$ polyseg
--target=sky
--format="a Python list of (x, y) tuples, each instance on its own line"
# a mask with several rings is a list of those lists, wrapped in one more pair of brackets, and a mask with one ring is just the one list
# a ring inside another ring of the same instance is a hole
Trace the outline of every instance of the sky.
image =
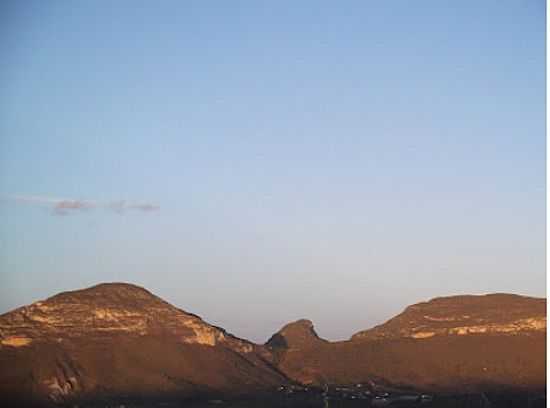
[(522, 1), (276, 1), (129, 1), (2, 1), (0, 11), (0, 313), (64, 291), (116, 280), (141, 285), (177, 306), (242, 337), (262, 343), (287, 322), (309, 317), (320, 336), (337, 341), (388, 319), (411, 304), (439, 296), (507, 292), (546, 297), (545, 252), (545, 1)]

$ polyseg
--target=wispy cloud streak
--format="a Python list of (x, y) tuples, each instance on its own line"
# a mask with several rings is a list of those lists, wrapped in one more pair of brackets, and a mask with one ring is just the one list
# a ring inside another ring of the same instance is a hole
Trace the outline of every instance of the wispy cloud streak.
[(119, 201), (114, 201), (107, 204), (108, 208), (118, 213), (122, 213), (128, 210), (137, 210), (145, 212), (155, 211), (161, 208), (157, 205), (146, 203), (129, 203), (123, 200)]
[(98, 208), (104, 208), (115, 212), (121, 214), (129, 210), (148, 212), (159, 210), (160, 206), (150, 203), (135, 203), (122, 200), (106, 202), (102, 202), (94, 200), (84, 200), (76, 199), (56, 198), (43, 196), (27, 195), (13, 195), (6, 197), (9, 199), (19, 203), (34, 205), (45, 206), (51, 208), (53, 215), (58, 215), (62, 216)]

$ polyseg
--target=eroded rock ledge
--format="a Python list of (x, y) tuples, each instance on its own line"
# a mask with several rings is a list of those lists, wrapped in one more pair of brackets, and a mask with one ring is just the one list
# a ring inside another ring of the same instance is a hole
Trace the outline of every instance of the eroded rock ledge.
[(403, 330), (401, 333), (403, 337), (420, 338), (428, 338), (437, 335), (459, 335), (480, 334), (506, 334), (515, 335), (524, 334), (531, 331), (546, 331), (546, 316), (537, 317), (522, 319), (506, 324), (485, 324), (453, 327), (445, 329), (425, 330), (422, 328), (417, 328), (410, 330)]
[(144, 336), (150, 334), (162, 334), (174, 336), (184, 343), (193, 343), (209, 346), (214, 346), (219, 343), (224, 343), (240, 352), (252, 352), (253, 344), (229, 335), (222, 330), (208, 324), (197, 316), (183, 311), (173, 306), (140, 287), (127, 284), (102, 284), (88, 289), (72, 292), (66, 292), (15, 310), (0, 317), (0, 347), (24, 347), (30, 345), (34, 340), (47, 338), (60, 340), (85, 336), (99, 338), (106, 335), (119, 333), (132, 336)]
[(372, 329), (360, 332), (353, 336), (352, 340), (407, 338), (424, 339), (436, 336), (459, 336), (483, 334), (518, 335), (525, 335), (546, 331), (546, 300), (506, 294), (492, 294), (479, 296), (458, 296), (433, 299), (429, 301), (410, 306), (401, 314), (383, 324)]

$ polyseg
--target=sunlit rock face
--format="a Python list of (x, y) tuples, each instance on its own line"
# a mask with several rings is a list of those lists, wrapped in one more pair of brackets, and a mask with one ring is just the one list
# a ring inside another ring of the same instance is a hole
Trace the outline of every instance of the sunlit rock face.
[(32, 342), (32, 339), (28, 337), (24, 336), (7, 336), (1, 339), (0, 343), (1, 345), (11, 347), (22, 347), (28, 345)]
[(0, 316), (0, 345), (7, 347), (20, 347), (30, 344), (34, 339), (44, 337), (64, 339), (84, 336), (98, 338), (118, 333), (130, 336), (143, 336), (151, 334), (161, 334), (174, 336), (184, 343), (195, 343), (207, 346), (213, 346), (220, 342), (228, 343), (243, 352), (252, 350), (250, 343), (226, 334), (225, 332), (206, 323), (199, 317), (176, 308), (142, 288), (133, 285), (117, 283), (113, 284), (102, 284), (85, 290), (63, 293), (18, 309), (10, 313)]
[(13, 392), (17, 397), (28, 395), (56, 403), (62, 403), (100, 396), (135, 395), (172, 395), (192, 396), (215, 392), (226, 393), (246, 393), (275, 387), (286, 381), (285, 377), (272, 366), (272, 354), (267, 348), (236, 337), (222, 329), (209, 324), (196, 315), (180, 310), (140, 287), (122, 283), (110, 283), (95, 286), (87, 289), (63, 293), (18, 309), (0, 316), (0, 397)]
[[(546, 300), (515, 295), (496, 294), (483, 296), (456, 296), (436, 299), (407, 307), (403, 313), (372, 329), (360, 332), (347, 341), (330, 342), (317, 337), (310, 321), (302, 320), (286, 325), (265, 344), (275, 353), (277, 367), (289, 377), (302, 383), (322, 386), (327, 383), (340, 384), (390, 384), (396, 387), (405, 387), (422, 392), (466, 393), (511, 390), (544, 390), (546, 385)], [(358, 314), (343, 317), (358, 319)]]
[(546, 300), (506, 294), (492, 294), (481, 296), (457, 296), (433, 299), (429, 301), (410, 306), (404, 312), (380, 326), (360, 332), (352, 336), (353, 340), (365, 340), (407, 338), (424, 339), (436, 336), (460, 336), (482, 334), (520, 335), (529, 335), (537, 332), (544, 333), (546, 329)]

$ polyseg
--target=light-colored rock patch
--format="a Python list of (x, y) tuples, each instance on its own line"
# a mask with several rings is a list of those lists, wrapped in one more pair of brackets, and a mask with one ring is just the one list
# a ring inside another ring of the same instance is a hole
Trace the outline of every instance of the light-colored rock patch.
[(546, 331), (546, 317), (535, 317), (531, 318), (521, 319), (508, 323), (498, 324), (494, 323), (490, 324), (480, 324), (436, 329), (432, 331), (425, 331), (420, 328), (414, 328), (407, 331), (401, 330), (402, 334), (406, 337), (419, 338), (427, 338), (436, 335), (457, 335), (459, 336), (475, 334), (484, 334), (499, 333), (513, 335), (521, 334), (526, 332), (541, 331)]
[(534, 330), (546, 330), (547, 325), (547, 321), (546, 317), (537, 317), (533, 318), (521, 319), (516, 322), (521, 326), (530, 328)]
[(235, 350), (242, 353), (251, 353), (253, 350), (253, 346), (244, 342), (235, 347)]
[(542, 331), (546, 330), (546, 317), (537, 317), (533, 318), (521, 319), (510, 323), (504, 324), (496, 324), (480, 325), (466, 326), (451, 328), (448, 330), (449, 334), (464, 335), (482, 333), (504, 333), (515, 334), (526, 331)]
[(436, 335), (436, 333), (434, 332), (416, 332), (411, 335), (412, 338), (418, 339), (422, 339), (432, 337)]
[(215, 346), (217, 334), (215, 329), (206, 325), (193, 320), (187, 320), (182, 323), (186, 326), (194, 331), (194, 337), (189, 337), (187, 336), (182, 338), (182, 341), (186, 343), (197, 343), (202, 345)]
[(58, 318), (51, 317), (47, 317), (42, 315), (34, 314), (29, 314), (28, 316), (31, 320), (47, 324), (57, 324), (62, 323), (63, 320)]
[(116, 321), (120, 319), (123, 319), (137, 317), (141, 317), (142, 315), (138, 313), (130, 312), (125, 310), (105, 309), (94, 309), (93, 314), (96, 318), (111, 321)]
[(42, 382), (48, 389), (49, 393), (49, 397), (55, 402), (59, 402), (63, 400), (63, 398), (71, 394), (74, 390), (78, 388), (78, 384), (75, 377), (69, 377), (67, 381), (64, 382), (55, 377), (45, 380)]
[(21, 347), (29, 345), (32, 341), (32, 339), (28, 337), (22, 336), (10, 336), (1, 340), (1, 344), (5, 346), (14, 347)]
[(435, 317), (427, 315), (423, 315), (424, 319), (431, 321), (442, 322), (454, 321), (458, 319), (454, 317)]
[(49, 312), (56, 309), (55, 307), (49, 306), (45, 304), (42, 302), (37, 302), (30, 306), (37, 309), (42, 312)]

